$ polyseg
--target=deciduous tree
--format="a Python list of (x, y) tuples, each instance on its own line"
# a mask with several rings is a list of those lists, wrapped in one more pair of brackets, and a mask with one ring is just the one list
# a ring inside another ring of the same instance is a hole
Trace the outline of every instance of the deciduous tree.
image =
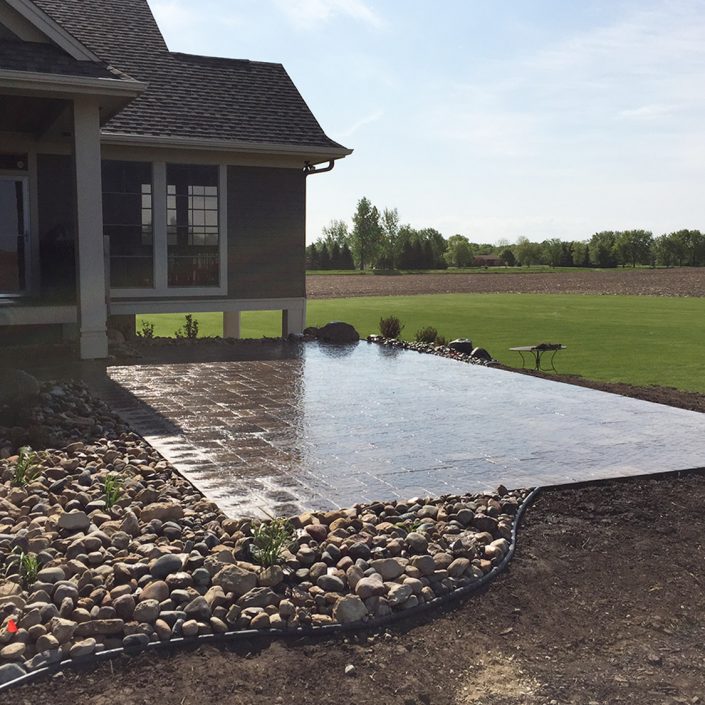
[(448, 265), (454, 267), (467, 267), (472, 264), (474, 257), (474, 252), (467, 237), (457, 234), (449, 237), (445, 257)]
[(616, 234), (616, 238), (615, 245), (618, 256), (622, 264), (631, 264), (633, 268), (638, 264), (650, 264), (652, 256), (653, 238), (652, 233), (644, 230), (628, 230)]
[(353, 219), (353, 229), (351, 239), (351, 249), (360, 270), (373, 263), (378, 253), (382, 240), (382, 230), (380, 226), (380, 219), (379, 212), (365, 196), (358, 203)]

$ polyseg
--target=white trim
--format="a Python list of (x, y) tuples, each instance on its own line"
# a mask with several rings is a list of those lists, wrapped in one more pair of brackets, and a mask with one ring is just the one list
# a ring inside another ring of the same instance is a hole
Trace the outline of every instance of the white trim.
[(152, 213), (154, 272), (154, 288), (110, 288), (111, 312), (113, 311), (112, 301), (117, 298), (187, 297), (196, 296), (216, 296), (227, 295), (228, 287), (227, 204), (227, 166), (222, 164), (215, 165), (218, 169), (219, 229), (219, 285), (210, 287), (168, 287), (167, 187), (166, 162), (152, 162), (153, 192)]
[(0, 87), (16, 90), (31, 91), (38, 91), (53, 94), (76, 94), (109, 95), (116, 94), (128, 97), (137, 97), (147, 88), (147, 84), (133, 79), (118, 79), (63, 75), (0, 69)]
[(180, 299), (155, 301), (146, 299), (140, 300), (111, 300), (111, 314), (118, 315), (141, 314), (178, 313), (189, 313), (276, 310), (299, 309), (306, 304), (306, 297), (297, 297), (293, 298), (239, 299)]
[(311, 156), (322, 161), (341, 158), (352, 154), (353, 150), (344, 148), (340, 148), (298, 145), (285, 145), (274, 143), (263, 143), (232, 140), (217, 140), (187, 137), (169, 136), (151, 136), (103, 132), (101, 138), (102, 143), (108, 145), (119, 145), (162, 148), (171, 146), (181, 149), (195, 149), (225, 152), (233, 151), (238, 152), (263, 153), (275, 155), (294, 155)]
[(306, 312), (307, 310), (306, 299), (303, 299), (297, 304), (282, 310), (282, 337), (286, 338), (290, 335), (302, 335), (306, 325)]
[(81, 359), (100, 359), (108, 356), (106, 276), (102, 208), (102, 186), (100, 140), (99, 130), (100, 114), (98, 102), (93, 96), (74, 101), (74, 156), (76, 187), (76, 207), (78, 270), (78, 289)]
[(7, 4), (20, 14), (46, 36), (75, 59), (82, 61), (89, 61), (98, 62), (99, 58), (80, 42), (33, 3), (26, 0), (6, 0)]
[(112, 160), (145, 162), (146, 161), (202, 165), (218, 165), (275, 168), (302, 170), (306, 160), (303, 155), (276, 155), (264, 153), (233, 152), (211, 151), (164, 146), (156, 147), (107, 144), (102, 143), (102, 150), (103, 158)]
[(240, 338), (241, 324), (241, 316), (240, 311), (227, 311), (222, 313), (223, 319), (223, 338)]
[(191, 296), (202, 297), (216, 297), (227, 294), (227, 287), (167, 287), (148, 289), (126, 288), (110, 288), (110, 298), (112, 302), (117, 298), (131, 299), (169, 297), (187, 297)]
[(77, 306), (27, 306), (20, 304), (14, 304), (0, 303), (0, 326), (29, 325), (62, 324), (76, 323), (78, 319)]

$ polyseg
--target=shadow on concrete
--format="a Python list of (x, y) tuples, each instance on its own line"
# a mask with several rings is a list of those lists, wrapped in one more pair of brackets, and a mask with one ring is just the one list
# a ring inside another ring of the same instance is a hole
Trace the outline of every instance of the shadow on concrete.
[[(239, 361), (266, 361), (302, 358), (302, 343), (273, 339), (261, 341), (232, 341), (164, 342), (138, 343), (122, 346), (107, 360), (85, 361), (78, 359), (77, 346), (64, 344), (0, 347), (0, 368), (14, 368), (26, 371), (41, 381), (72, 382), (83, 382), (93, 394), (103, 401), (134, 428), (138, 426), (143, 435), (176, 437), (182, 435), (183, 429), (110, 376), (111, 367), (119, 367)], [(86, 424), (83, 429), (83, 440), (91, 441), (103, 436), (101, 432), (91, 433), (91, 427)], [(35, 447), (48, 446), (39, 439), (37, 429), (30, 429)], [(30, 405), (18, 418), (18, 424), (33, 411)], [(52, 439), (46, 438), (49, 445)]]

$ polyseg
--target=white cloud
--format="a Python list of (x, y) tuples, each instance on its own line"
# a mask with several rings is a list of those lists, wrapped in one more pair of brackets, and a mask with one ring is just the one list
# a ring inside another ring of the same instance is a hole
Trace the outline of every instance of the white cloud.
[(372, 27), (378, 29), (384, 26), (384, 20), (362, 0), (275, 0), (276, 5), (294, 25), (301, 29), (312, 29), (326, 23), (336, 16), (341, 15), (359, 21)]
[(348, 138), (354, 135), (359, 130), (382, 119), (384, 115), (384, 111), (378, 110), (359, 119), (346, 129), (335, 131), (336, 136), (340, 138)]
[(653, 104), (639, 106), (634, 108), (625, 109), (618, 112), (618, 117), (622, 119), (649, 120), (653, 120), (672, 115), (676, 112), (676, 107), (672, 105)]

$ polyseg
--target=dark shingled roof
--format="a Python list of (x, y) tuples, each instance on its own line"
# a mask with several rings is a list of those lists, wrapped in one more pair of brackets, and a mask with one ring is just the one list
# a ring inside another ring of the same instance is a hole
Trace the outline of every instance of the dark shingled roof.
[(78, 61), (53, 44), (6, 40), (0, 42), (0, 69), (53, 74), (79, 77), (117, 79), (127, 79), (125, 75), (102, 63), (96, 62)]
[(35, 4), (102, 60), (120, 69), (134, 79), (148, 83), (148, 89), (108, 122), (103, 129), (107, 133), (197, 138), (329, 148), (336, 151), (344, 148), (326, 136), (281, 64), (206, 57), (170, 52), (167, 47), (146, 0), (33, 0)]

